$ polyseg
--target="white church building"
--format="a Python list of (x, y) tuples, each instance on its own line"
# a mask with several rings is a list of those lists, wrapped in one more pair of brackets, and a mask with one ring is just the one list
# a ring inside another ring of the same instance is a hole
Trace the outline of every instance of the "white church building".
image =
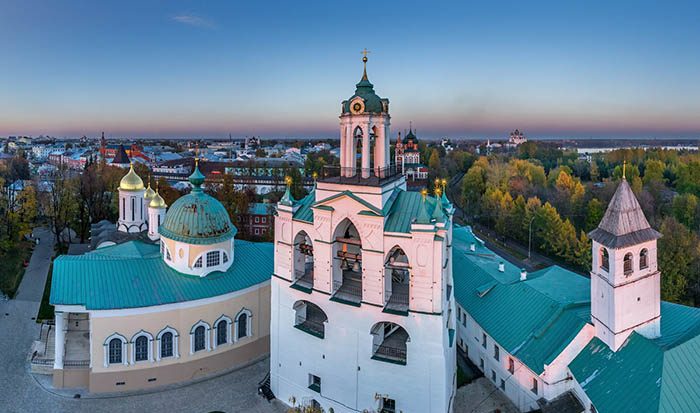
[(354, 95), (342, 103), (340, 167), (327, 169), (312, 192), (302, 200), (294, 200), (288, 192), (279, 204), (275, 225), (275, 260), (271, 288), (271, 387), (276, 397), (291, 404), (323, 407), (324, 411), (347, 412), (364, 411), (451, 412), (455, 388), (456, 368), (455, 318), (451, 259), (452, 207), (441, 199), (406, 191), (405, 177), (390, 164), (388, 100), (378, 97), (367, 77), (366, 69)]

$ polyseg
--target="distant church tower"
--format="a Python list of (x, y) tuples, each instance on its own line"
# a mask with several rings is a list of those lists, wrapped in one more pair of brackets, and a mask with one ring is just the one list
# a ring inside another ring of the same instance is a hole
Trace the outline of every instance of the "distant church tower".
[(390, 121), (389, 110), (389, 100), (376, 95), (372, 84), (368, 79), (366, 70), (367, 56), (363, 56), (364, 71), (360, 82), (356, 84), (355, 94), (349, 99), (342, 102), (340, 121), (340, 144), (341, 152), (340, 157), (341, 171), (344, 176), (354, 176), (356, 172), (363, 177), (368, 177), (372, 169), (376, 175), (384, 174), (390, 163), (389, 132)]
[(444, 196), (431, 197), (417, 192), (406, 192), (406, 178), (390, 165), (388, 100), (378, 97), (367, 77), (365, 56), (365, 70), (353, 96), (342, 103), (340, 125), (342, 169), (327, 167), (310, 195), (295, 201), (289, 188), (278, 204), (275, 222), (275, 268), (271, 283), (270, 386), (277, 398), (285, 402), (294, 398), (297, 406), (311, 406), (338, 413), (368, 411), (432, 413), (448, 413), (452, 411), (456, 372), (455, 314), (451, 258), (453, 208)]
[(661, 235), (650, 227), (637, 200), (623, 174), (623, 178), (617, 189), (599, 226), (588, 235), (592, 238), (591, 307), (592, 320), (595, 327), (596, 335), (612, 349), (616, 351), (634, 330), (650, 339), (660, 336), (660, 273), (657, 267), (657, 240)]
[(119, 195), (119, 218), (117, 226), (118, 230), (122, 232), (136, 233), (141, 232), (147, 229), (146, 220), (147, 211), (144, 205), (144, 198), (146, 190), (141, 179), (135, 172), (132, 164), (127, 174), (122, 178), (118, 189)]

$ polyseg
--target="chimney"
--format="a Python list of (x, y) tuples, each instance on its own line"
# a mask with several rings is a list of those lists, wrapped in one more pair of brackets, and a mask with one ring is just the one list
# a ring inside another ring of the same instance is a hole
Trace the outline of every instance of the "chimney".
[(472, 242), (470, 246), (470, 251), (475, 251), (476, 248), (474, 247), (476, 247), (474, 242)]
[(522, 268), (520, 274), (520, 280), (523, 281), (527, 280), (527, 270), (524, 268)]
[(505, 271), (505, 267), (504, 262), (501, 261), (499, 264), (499, 272), (503, 272)]

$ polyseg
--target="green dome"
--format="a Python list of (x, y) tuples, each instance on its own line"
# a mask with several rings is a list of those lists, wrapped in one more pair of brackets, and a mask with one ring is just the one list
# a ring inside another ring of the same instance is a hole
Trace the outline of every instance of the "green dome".
[(196, 165), (194, 173), (190, 176), (190, 182), (194, 185), (191, 193), (177, 199), (166, 213), (165, 219), (159, 229), (160, 235), (166, 238), (181, 242), (192, 244), (212, 244), (228, 240), (234, 237), (237, 232), (236, 228), (232, 223), (226, 210), (220, 202), (202, 191), (201, 186), (204, 180), (204, 176)]
[(380, 97), (374, 92), (373, 84), (369, 81), (365, 70), (362, 78), (360, 82), (356, 84), (356, 90), (354, 95), (342, 103), (342, 114), (351, 113), (350, 108), (351, 101), (357, 97), (359, 97), (363, 100), (364, 106), (364, 113), (386, 113), (385, 104), (386, 104), (388, 110), (388, 100)]

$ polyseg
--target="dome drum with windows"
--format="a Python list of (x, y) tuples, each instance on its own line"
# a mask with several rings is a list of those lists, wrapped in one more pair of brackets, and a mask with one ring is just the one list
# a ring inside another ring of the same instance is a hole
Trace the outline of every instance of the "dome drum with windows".
[(163, 222), (159, 228), (161, 240), (161, 248), (165, 262), (174, 269), (182, 273), (193, 275), (203, 276), (216, 271), (225, 271), (232, 265), (234, 239), (237, 229), (232, 223), (226, 210), (220, 202), (202, 190), (205, 177), (200, 171), (196, 161), (194, 171), (189, 178), (192, 188), (191, 193), (181, 197), (175, 201), (168, 211)]

